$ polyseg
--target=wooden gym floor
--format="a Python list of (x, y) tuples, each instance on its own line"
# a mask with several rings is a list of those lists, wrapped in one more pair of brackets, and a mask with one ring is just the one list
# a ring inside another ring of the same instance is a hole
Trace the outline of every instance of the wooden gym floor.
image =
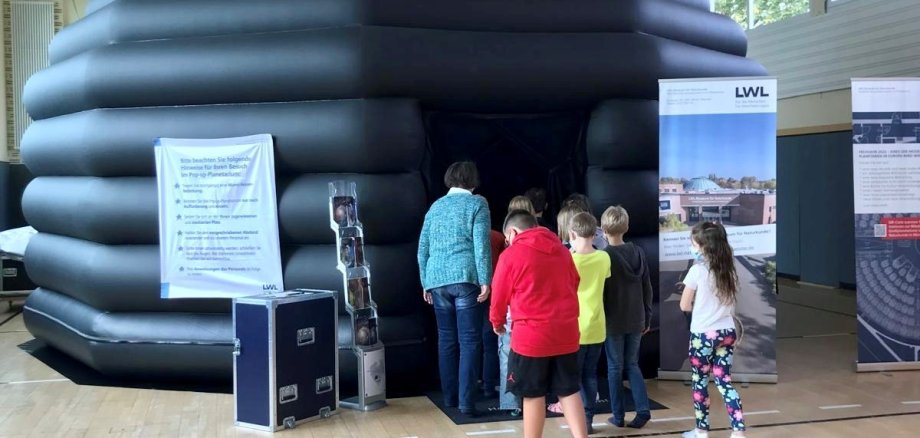
[[(856, 346), (853, 292), (822, 289), (784, 282), (781, 288), (778, 331), (779, 384), (741, 387), (750, 437), (916, 437), (920, 428), (920, 372), (855, 374), (854, 369)], [(0, 308), (0, 336), (0, 437), (151, 437), (156, 436), (179, 437), (268, 436), (268, 434), (234, 428), (231, 395), (85, 386), (74, 384), (17, 347), (33, 338), (25, 329), (17, 304), (9, 311), (5, 303)], [(456, 426), (424, 397), (390, 400), (390, 406), (374, 413), (360, 413), (344, 410), (330, 420), (305, 424), (277, 435), (283, 437), (485, 437), (520, 436), (521, 422)], [(693, 427), (689, 388), (678, 382), (648, 381), (650, 396), (671, 409), (653, 411), (653, 422), (640, 431), (613, 428), (599, 415), (595, 420), (598, 436), (679, 436), (679, 432)], [(717, 408), (718, 392), (713, 390), (713, 437), (729, 436), (724, 410)], [(545, 437), (568, 437), (561, 420), (547, 420)]]

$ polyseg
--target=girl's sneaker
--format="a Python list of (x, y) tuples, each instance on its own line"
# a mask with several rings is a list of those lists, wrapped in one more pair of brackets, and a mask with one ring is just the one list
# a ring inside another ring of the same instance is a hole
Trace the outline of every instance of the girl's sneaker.
[(554, 413), (563, 414), (563, 412), (562, 407), (560, 402), (556, 402), (547, 406), (547, 411)]

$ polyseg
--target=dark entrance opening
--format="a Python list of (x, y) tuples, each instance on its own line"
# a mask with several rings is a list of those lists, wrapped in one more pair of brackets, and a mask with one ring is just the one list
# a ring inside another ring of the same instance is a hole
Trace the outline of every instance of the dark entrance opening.
[(476, 192), (486, 197), (489, 202), (493, 228), (500, 229), (509, 201), (515, 196), (524, 194), (529, 188), (540, 187), (546, 189), (548, 206), (544, 215), (546, 220), (554, 224), (560, 201), (573, 192), (584, 193), (587, 164), (585, 148), (585, 136), (589, 118), (587, 112), (577, 112), (542, 114), (487, 115), (462, 113), (430, 112), (424, 117), (429, 147), (426, 162), (423, 166), (430, 203), (447, 192), (442, 176), (452, 162), (468, 160), (476, 162), (480, 173), (481, 185)]

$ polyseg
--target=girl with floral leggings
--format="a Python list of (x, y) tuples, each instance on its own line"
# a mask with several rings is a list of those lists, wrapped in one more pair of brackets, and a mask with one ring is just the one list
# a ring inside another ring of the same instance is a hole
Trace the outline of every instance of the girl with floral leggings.
[(694, 227), (691, 233), (691, 253), (697, 262), (689, 271), (684, 281), (685, 288), (680, 303), (682, 311), (692, 311), (691, 324), (691, 334), (689, 350), (692, 376), (693, 399), (696, 418), (696, 428), (683, 434), (683, 438), (708, 438), (710, 400), (708, 390), (710, 374), (714, 377), (717, 386), (726, 406), (734, 437), (744, 437), (745, 426), (740, 396), (732, 385), (731, 370), (734, 346), (737, 339), (733, 315), (738, 289), (738, 279), (734, 264), (734, 256), (723, 225), (711, 223), (700, 223)]

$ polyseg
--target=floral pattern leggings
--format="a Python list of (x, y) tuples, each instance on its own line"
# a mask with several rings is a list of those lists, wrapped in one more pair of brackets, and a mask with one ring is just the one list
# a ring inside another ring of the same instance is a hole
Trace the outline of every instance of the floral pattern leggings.
[(701, 430), (709, 430), (709, 416), (710, 398), (708, 392), (709, 377), (712, 373), (718, 389), (724, 401), (733, 431), (742, 431), (746, 429), (744, 422), (740, 396), (732, 384), (731, 369), (736, 333), (734, 329), (727, 329), (702, 333), (691, 333), (689, 353), (692, 370), (692, 381), (693, 397), (697, 428)]

